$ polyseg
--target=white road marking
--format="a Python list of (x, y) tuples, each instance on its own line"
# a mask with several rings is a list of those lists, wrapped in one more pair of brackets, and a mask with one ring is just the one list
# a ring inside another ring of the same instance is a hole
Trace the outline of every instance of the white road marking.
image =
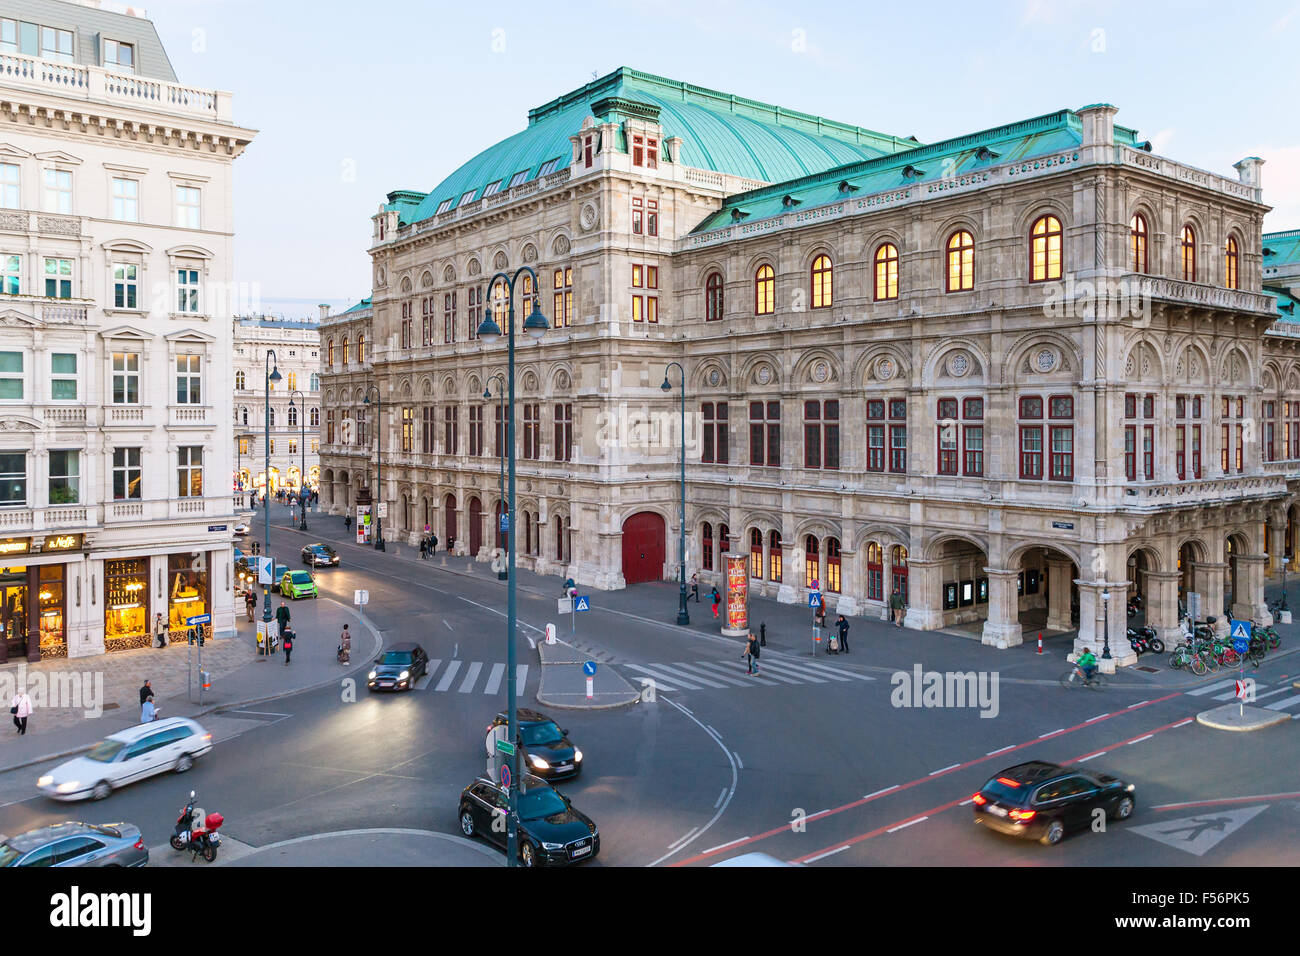
[(1155, 734), (1148, 734), (1129, 742), (1129, 745), (1135, 744), (1152, 738)]
[(1088, 719), (1084, 723), (1091, 723), (1105, 718), (1111, 715), (1108, 713), (1104, 713)]
[(529, 669), (529, 665), (517, 665), (516, 670), (516, 695), (523, 695), (525, 689), (527, 674)]
[[(726, 685), (705, 678), (696, 674), (682, 670), (674, 666), (660, 663), (656, 663), (652, 666), (657, 670), (665, 672), (680, 683), (686, 684), (692, 682), (714, 688), (724, 688)], [(696, 689), (690, 687), (686, 689)]]
[(886, 833), (893, 833), (924, 821), (929, 818), (927, 815), (908, 822), (887, 830)]
[(1109, 751), (1102, 751), (1097, 753), (1089, 755), (1080, 759), (1075, 762), (1079, 763), (1087, 761), (1103, 755)]
[(826, 664), (810, 661), (798, 661), (803, 666), (832, 679), (845, 680), (855, 679), (867, 682), (875, 681), (875, 678), (846, 670), (841, 670)]
[(850, 848), (850, 845), (846, 844), (835, 849), (821, 853), (813, 857), (808, 858), (806, 862), (811, 863), (815, 862)]
[(965, 806), (973, 803), (973, 797), (972, 799), (968, 799), (958, 804), (960, 806)]
[[(721, 686), (731, 685), (736, 686), (745, 686), (748, 681), (732, 677), (725, 677), (714, 671), (696, 667), (686, 662), (673, 662), (673, 667), (683, 672), (688, 676), (694, 674), (704, 674), (716, 681), (724, 682)], [(703, 676), (697, 679), (703, 680)]]
[(995, 755), (1014, 749), (1015, 745), (1008, 745), (1008, 746), (992, 751), (988, 752), (985, 756), (991, 756)]
[(899, 789), (899, 785), (892, 785), (869, 794), (865, 795), (863, 799), (870, 799), (883, 794)]
[(738, 752), (732, 752), (735, 758), (739, 767), (743, 770), (743, 762)]
[(494, 663), (487, 680), (484, 690), (485, 694), (493, 695), (497, 693), (500, 686), (505, 669), (505, 664), (501, 663)]
[[(801, 670), (788, 662), (775, 659), (762, 659), (762, 665), (772, 671), (777, 671), (783, 674), (788, 674), (792, 675), (790, 679), (802, 683), (808, 682), (819, 683), (825, 683), (829, 678), (820, 675), (814, 676), (812, 672)], [(779, 677), (780, 674), (773, 673), (772, 677)]]
[(727, 788), (723, 787), (720, 792), (719, 796), (714, 805), (714, 809), (721, 805), (723, 799), (725, 799), (727, 791)]
[(263, 716), (288, 717), (293, 715), (279, 713), (267, 712), (261, 712), (245, 710), (232, 710), (219, 712), (219, 716), (227, 716), (235, 714), (243, 714)]
[(929, 773), (928, 776), (935, 776), (946, 772), (953, 769), (957, 768), (961, 764), (954, 764)]
[(1300, 701), (1300, 694), (1289, 698), (1266, 705), (1268, 709), (1280, 710), (1286, 708), (1295, 703)]
[(711, 848), (703, 851), (706, 854), (715, 852), (745, 841), (749, 839), (749, 837), (745, 836)]
[[(728, 664), (717, 662), (700, 661), (688, 663), (683, 662), (681, 665), (714, 676), (720, 680), (729, 680), (733, 679), (731, 668)], [(742, 684), (764, 684), (768, 686), (777, 686), (776, 682), (754, 674), (746, 674)]]
[(1235, 679), (1232, 680), (1218, 681), (1191, 691), (1185, 692), (1190, 696), (1199, 696), (1209, 694), (1214, 691), (1235, 685)]
[(1125, 709), (1132, 709), (1136, 707), (1141, 706), (1150, 702), (1150, 700), (1145, 700), (1128, 705)]
[(468, 693), (472, 691), (482, 667), (481, 663), (476, 661), (471, 663), (467, 671), (466, 675), (459, 688), (459, 693)]
[(1051, 732), (1040, 735), (1038, 739), (1044, 739), (1064, 732), (1065, 728), (1060, 728)]
[(657, 689), (665, 691), (672, 691), (679, 685), (686, 690), (699, 689), (673, 677), (672, 682), (649, 668), (640, 665), (630, 664), (624, 664), (623, 666), (647, 675), (656, 682)]
[[(670, 850), (682, 843), (696, 833), (699, 829), (699, 827), (695, 827), (690, 830), (682, 837), (681, 837), (676, 841), (668, 846)], [(725, 796), (726, 791), (724, 787), (723, 794)]]
[(1176, 723), (1172, 725), (1171, 729), (1183, 726), (1193, 722), (1194, 718), (1188, 718), (1184, 720)]
[(443, 622), (449, 631), (454, 630), (450, 624), (445, 620), (447, 619), (443, 619)]
[(445, 672), (435, 688), (435, 691), (440, 692), (446, 691), (449, 688), (461, 666), (462, 661), (458, 660), (450, 660)]

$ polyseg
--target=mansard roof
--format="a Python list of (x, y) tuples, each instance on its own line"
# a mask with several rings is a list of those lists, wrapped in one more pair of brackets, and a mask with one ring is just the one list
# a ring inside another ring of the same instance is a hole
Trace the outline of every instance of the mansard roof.
[(1291, 264), (1300, 263), (1300, 229), (1293, 229), (1284, 231), (1267, 233), (1263, 233), (1263, 264), (1265, 268)]

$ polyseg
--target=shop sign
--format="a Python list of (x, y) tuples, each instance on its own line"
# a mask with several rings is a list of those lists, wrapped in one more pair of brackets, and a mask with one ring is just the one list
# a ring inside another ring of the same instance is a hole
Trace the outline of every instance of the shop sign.
[(0, 557), (8, 556), (18, 554), (27, 554), (30, 550), (31, 538), (22, 538), (20, 539), (7, 539), (0, 542)]
[(83, 534), (60, 534), (45, 536), (41, 546), (41, 552), (53, 552), (74, 551), (82, 549)]

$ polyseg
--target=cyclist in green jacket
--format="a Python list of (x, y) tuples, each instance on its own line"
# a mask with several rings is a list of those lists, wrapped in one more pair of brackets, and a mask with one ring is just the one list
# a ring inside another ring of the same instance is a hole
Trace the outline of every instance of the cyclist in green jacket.
[(1075, 662), (1081, 668), (1087, 680), (1091, 681), (1097, 668), (1097, 659), (1091, 649), (1085, 649)]

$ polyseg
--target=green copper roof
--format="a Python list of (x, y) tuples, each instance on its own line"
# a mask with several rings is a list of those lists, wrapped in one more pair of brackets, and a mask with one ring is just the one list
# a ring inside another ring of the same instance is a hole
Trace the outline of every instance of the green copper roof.
[(1300, 229), (1263, 234), (1263, 267), (1271, 267), (1300, 262)]
[(571, 155), (570, 136), (576, 134), (595, 103), (613, 117), (657, 114), (665, 138), (682, 137), (680, 155), (670, 157), (674, 162), (766, 182), (780, 182), (837, 166), (915, 148), (917, 142), (652, 75), (624, 67), (530, 111), (527, 128), (476, 155), (434, 188), (413, 210), (401, 202), (389, 207), (399, 209), (402, 222), (420, 221), (434, 215), (440, 204), (450, 199), (454, 209), (469, 190), (475, 191), (470, 201), (482, 198), (484, 188), (500, 180), (503, 192), (517, 173), (525, 172), (524, 182), (536, 178), (541, 165), (556, 158), (560, 168), (567, 166)]
[(372, 305), (372, 299), (369, 297), (363, 299), (355, 305), (345, 310), (342, 314), (356, 313), (370, 310)]
[[(840, 202), (853, 195), (871, 195), (916, 184), (952, 180), (960, 182), (993, 166), (1020, 161), (1051, 161), (1062, 154), (1072, 155), (1082, 142), (1081, 118), (1075, 111), (1063, 110), (1050, 114), (924, 146), (902, 153), (847, 164), (805, 177), (733, 195), (724, 202), (722, 209), (706, 218), (693, 232), (698, 233), (724, 227), (740, 220), (759, 220), (794, 209), (805, 210)], [(1116, 125), (1114, 129), (1115, 142), (1136, 146), (1135, 130)]]
[(1292, 322), (1300, 322), (1300, 311), (1297, 307), (1297, 299), (1283, 289), (1265, 286), (1262, 290), (1264, 294), (1273, 296), (1277, 300), (1278, 318), (1283, 321)]

